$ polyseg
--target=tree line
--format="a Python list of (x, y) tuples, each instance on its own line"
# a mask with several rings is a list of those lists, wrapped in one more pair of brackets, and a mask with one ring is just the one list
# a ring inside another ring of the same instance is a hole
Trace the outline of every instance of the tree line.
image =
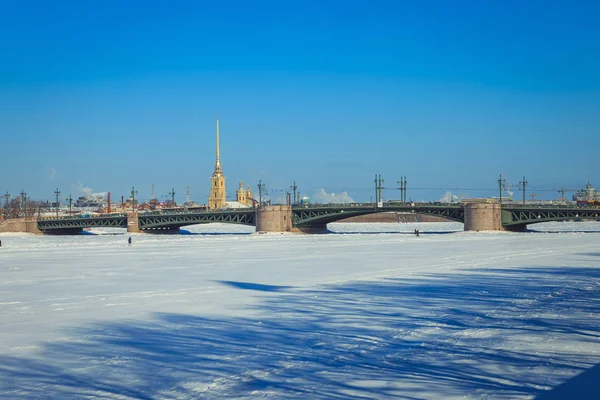
[(41, 210), (47, 208), (48, 203), (44, 201), (36, 201), (28, 199), (25, 201), (21, 198), (16, 197), (8, 201), (3, 204), (0, 204), (0, 214), (4, 219), (26, 217), (37, 215), (41, 214)]

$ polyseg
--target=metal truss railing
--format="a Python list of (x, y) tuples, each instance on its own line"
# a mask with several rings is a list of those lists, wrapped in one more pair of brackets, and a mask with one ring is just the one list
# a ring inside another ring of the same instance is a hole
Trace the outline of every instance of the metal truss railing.
[(127, 227), (127, 218), (124, 214), (122, 215), (99, 216), (89, 217), (60, 217), (57, 219), (44, 218), (37, 221), (38, 227), (41, 231), (67, 229), (101, 227)]
[(502, 210), (502, 222), (504, 226), (517, 225), (524, 225), (542, 222), (570, 220), (575, 219), (596, 219), (600, 218), (600, 210), (593, 208), (547, 208), (539, 207), (533, 208), (529, 207), (525, 208), (520, 208), (511, 207)]
[(460, 204), (437, 205), (409, 203), (407, 204), (393, 204), (385, 203), (383, 206), (379, 207), (372, 203), (366, 204), (336, 204), (311, 206), (296, 206), (292, 208), (293, 220), (295, 226), (309, 225), (321, 225), (345, 219), (354, 216), (385, 212), (407, 212), (437, 216), (460, 222), (464, 222), (464, 207)]
[(162, 229), (169, 229), (189, 225), (207, 223), (214, 223), (216, 222), (249, 225), (255, 225), (255, 209), (240, 211), (223, 211), (209, 212), (211, 211), (165, 214), (147, 214), (149, 215), (140, 214), (138, 218), (138, 227), (143, 230)]

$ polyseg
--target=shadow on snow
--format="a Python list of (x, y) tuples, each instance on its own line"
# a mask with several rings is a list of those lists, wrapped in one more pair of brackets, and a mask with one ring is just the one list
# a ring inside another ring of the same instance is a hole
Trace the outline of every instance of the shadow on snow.
[[(470, 395), (515, 398), (539, 395), (550, 396), (565, 388), (561, 384), (587, 368), (597, 377), (599, 356), (576, 349), (598, 343), (600, 328), (597, 312), (600, 308), (599, 286), (600, 272), (592, 268), (522, 268), (470, 271), (460, 274), (426, 276), (416, 279), (393, 279), (355, 282), (348, 284), (270, 294), (258, 306), (261, 318), (215, 317), (158, 313), (148, 320), (90, 324), (66, 333), (77, 340), (47, 343), (35, 358), (0, 357), (0, 398), (14, 399), (108, 397), (145, 399), (197, 397), (219, 399), (267, 397), (304, 399), (443, 398)], [(278, 292), (288, 288), (254, 283), (220, 281), (227, 285), (244, 289)], [(599, 390), (599, 379), (586, 379), (587, 390)], [(576, 344), (570, 347), (560, 345), (562, 339)]]
[(260, 291), (273, 292), (278, 292), (287, 290), (292, 288), (292, 286), (281, 286), (260, 284), (244, 282), (228, 281), (224, 281), (218, 280), (214, 282), (216, 282), (232, 287), (240, 289)]

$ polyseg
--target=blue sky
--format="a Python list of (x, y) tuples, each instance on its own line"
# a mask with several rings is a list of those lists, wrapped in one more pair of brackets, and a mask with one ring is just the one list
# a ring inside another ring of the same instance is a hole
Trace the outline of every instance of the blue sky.
[[(286, 190), (295, 181), (302, 194), (345, 192), (359, 202), (373, 197), (374, 174), (382, 174), (385, 187), (394, 188), (400, 176), (408, 176), (409, 197), (416, 200), (438, 200), (447, 189), (459, 196), (492, 196), (500, 173), (513, 185), (526, 176), (531, 188), (543, 198), (558, 198), (555, 188), (582, 188), (588, 179), (599, 188), (598, 150), (600, 146), (600, 3), (595, 1), (301, 1), (145, 2), (7, 1), (0, 3), (0, 191), (17, 195), (23, 188), (32, 199), (51, 199), (56, 188), (64, 195), (80, 196), (87, 190), (110, 193), (117, 198), (136, 187), (140, 198), (149, 199), (153, 183), (159, 196), (175, 189), (177, 201), (185, 201), (185, 187), (190, 186), (192, 199), (204, 203), (209, 191), (215, 156), (215, 114), (219, 112), (221, 129), (221, 156), (230, 199), (241, 179), (255, 190), (260, 179), (270, 191)], [(385, 190), (384, 199), (399, 197), (399, 190)]]

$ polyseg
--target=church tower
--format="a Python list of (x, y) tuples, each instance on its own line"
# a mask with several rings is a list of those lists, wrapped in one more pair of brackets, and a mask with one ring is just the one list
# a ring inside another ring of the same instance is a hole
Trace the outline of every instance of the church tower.
[(240, 181), (238, 190), (236, 192), (236, 201), (239, 203), (246, 205), (247, 203), (247, 195), (246, 191), (243, 187), (243, 185), (242, 181)]
[(252, 193), (250, 185), (248, 185), (246, 195), (247, 200), (246, 204), (252, 206), (254, 206), (253, 194)]
[(207, 208), (211, 210), (219, 209), (226, 205), (225, 181), (225, 177), (223, 174), (220, 160), (219, 137), (219, 122), (217, 114), (216, 123), (216, 158), (215, 169), (212, 175), (211, 180), (212, 185)]

